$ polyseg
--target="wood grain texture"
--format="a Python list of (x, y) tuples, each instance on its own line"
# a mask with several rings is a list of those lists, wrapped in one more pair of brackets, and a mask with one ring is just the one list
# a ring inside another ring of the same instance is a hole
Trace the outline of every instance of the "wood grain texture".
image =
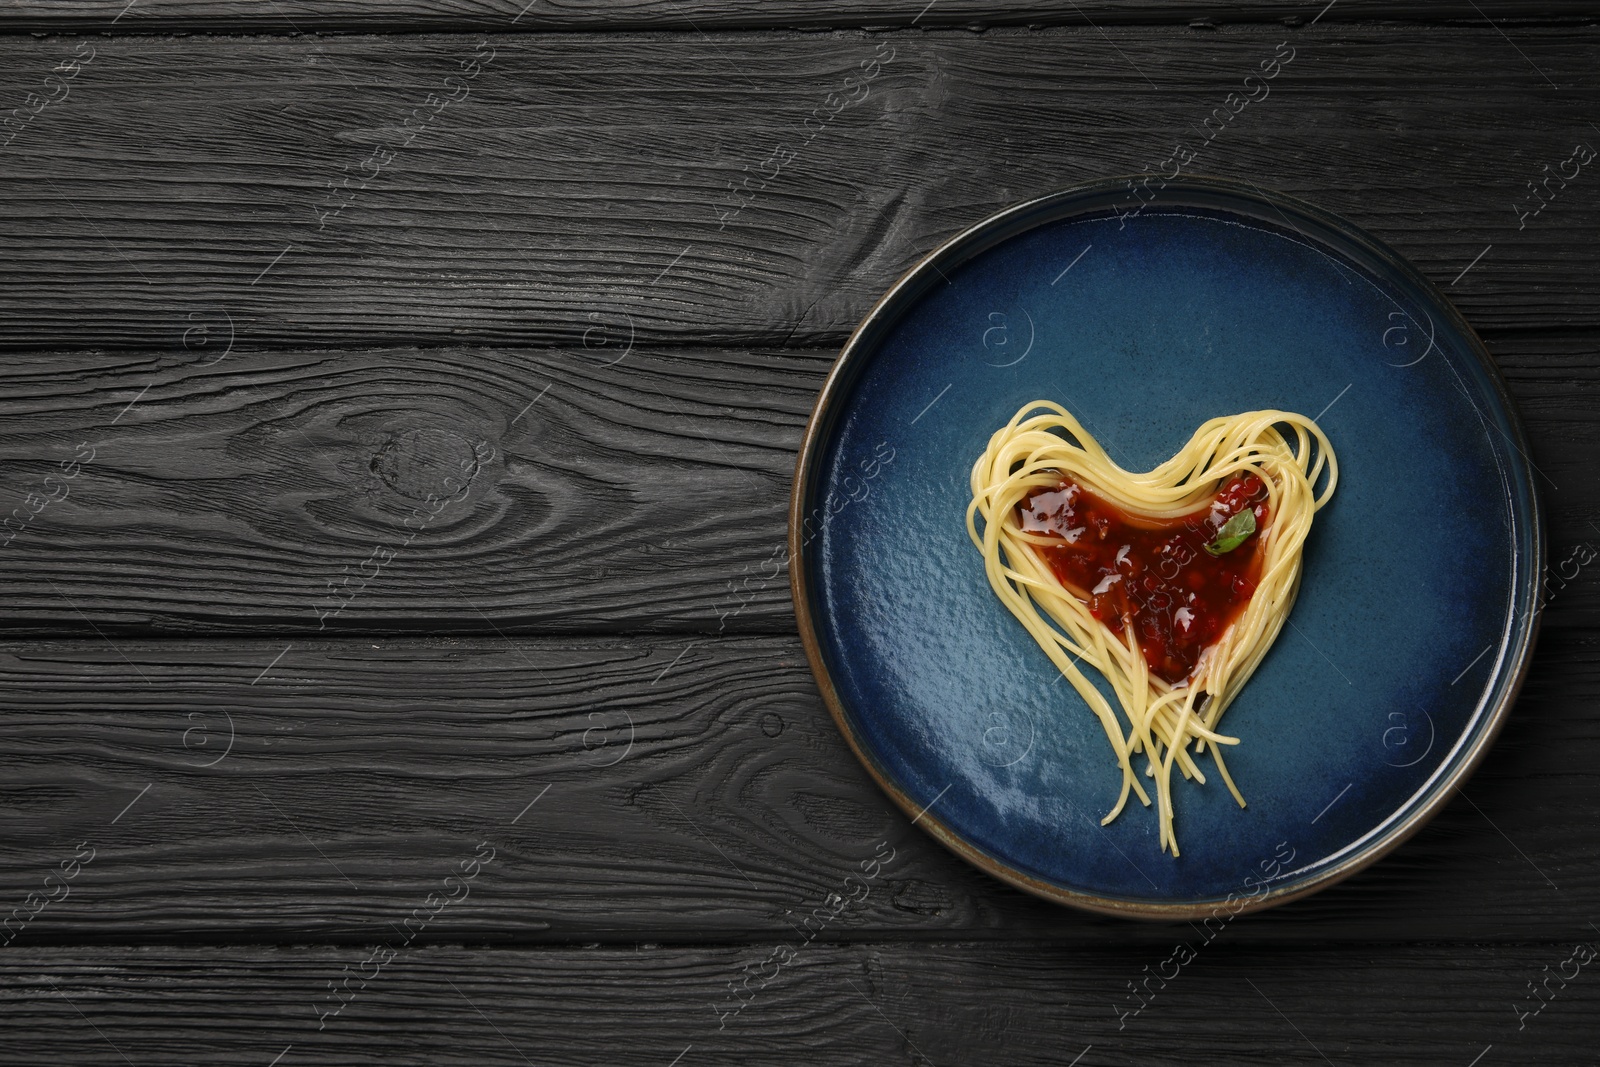
[(329, 0), (278, 0), (265, 6), (254, 0), (141, 0), (135, 5), (104, 0), (12, 0), (0, 14), (0, 32), (85, 31), (132, 33), (205, 31), (287, 33), (353, 30), (386, 33), (420, 30), (480, 29), (500, 32), (670, 30), (693, 32), (759, 28), (831, 29), (853, 27), (934, 29), (952, 26), (975, 30), (996, 26), (1186, 24), (1201, 29), (1248, 22), (1281, 21), (1291, 25), (1367, 20), (1478, 23), (1491, 19), (1516, 27), (1560, 20), (1594, 19), (1594, 6), (1584, 0), (1546, 0), (1534, 11), (1518, 0), (1485, 0), (1478, 4), (1439, 0), (1346, 0), (1329, 6), (1325, 0), (1240, 0), (1221, 8), (1171, 0), (1004, 0), (787, 0), (486, 0), (453, 0), (447, 3), (400, 0), (364, 0), (359, 4)]
[[(14, 353), (0, 367), (0, 512), (25, 527), (0, 549), (0, 629), (15, 634), (454, 631), (483, 633), (611, 631), (788, 632), (793, 624), (782, 554), (795, 448), (834, 351), (622, 347), (626, 338), (599, 333), (565, 350), (236, 351), (219, 360), (226, 334), (217, 328), (173, 353)], [(1600, 505), (1591, 471), (1600, 443), (1600, 332), (1505, 337), (1491, 345), (1525, 417), (1548, 511), (1552, 565), (1600, 552)], [(1567, 565), (1552, 575), (1546, 626), (1600, 625), (1600, 567)], [(94, 455), (70, 480), (62, 472), (82, 444)]]
[[(1088, 917), (1010, 890), (950, 855), (895, 810), (853, 758), (821, 705), (795, 638), (746, 638), (703, 641), (616, 639), (530, 641), (27, 643), (0, 651), (0, 915), (22, 905), (82, 842), (97, 853), (61, 898), (20, 928), (11, 946), (98, 941), (368, 941), (384, 937), (486, 841), (496, 854), (470, 896), (418, 939), (571, 944), (657, 940), (731, 942), (782, 936), (828, 902), (885, 842), (895, 854), (861, 901), (824, 927), (822, 940), (951, 937), (1160, 947), (1190, 928)], [(1546, 634), (1522, 698), (1496, 748), (1460, 798), (1408, 844), (1373, 868), (1310, 899), (1234, 923), (1229, 939), (1256, 943), (1558, 940), (1579, 936), (1600, 909), (1600, 858), (1588, 844), (1600, 821), (1600, 728), (1591, 711), (1600, 691), (1600, 635)], [(1374, 712), (1374, 759), (1391, 719)]]
[[(501, 351), (235, 352), (216, 362), (221, 340), (180, 355), (12, 356), (0, 372), (0, 501), (23, 528), (0, 551), (5, 629), (224, 631), (414, 630), (789, 629), (792, 624), (781, 558), (795, 448), (832, 352), (621, 348), (595, 334), (589, 349)], [(67, 479), (75, 456), (91, 457)]]
[(773, 944), (742, 947), (521, 950), (443, 947), (411, 949), (376, 973), (319, 1031), (319, 1012), (334, 1006), (329, 986), (359, 972), (366, 949), (115, 948), (0, 952), (0, 1001), (6, 1013), (8, 1054), (36, 1062), (117, 1065), (155, 1063), (342, 1064), (394, 1063), (732, 1065), (1005, 1065), (1184, 1067), (1194, 1064), (1373, 1064), (1465, 1067), (1492, 1045), (1491, 1062), (1588, 1063), (1592, 1056), (1600, 986), (1588, 965), (1518, 1029), (1517, 1009), (1532, 1010), (1526, 982), (1556, 973), (1576, 945), (1357, 947), (1321, 951), (1313, 971), (1302, 953), (1241, 949), (1224, 943), (1228, 930), (1193, 958), (1138, 1016), (1118, 1017), (1132, 1001), (1126, 987), (1147, 960), (1116, 949), (1071, 954), (1036, 946), (866, 944), (806, 947), (720, 1029), (715, 1008), (731, 1002), (728, 986), (762, 964)]
[[(457, 81), (481, 37), (0, 39), (6, 91), (20, 102), (81, 45), (96, 53), (0, 154), (8, 214), (0, 224), (0, 347), (179, 346), (195, 317), (230, 318), (242, 345), (575, 343), (598, 322), (670, 343), (835, 344), (901, 272), (945, 238), (1005, 206), (1076, 183), (1156, 167), (1178, 141), (1201, 144), (1200, 124), (1285, 40), (1297, 57), (1192, 165), (1195, 171), (1242, 177), (1301, 196), (1369, 228), (1445, 285), (1481, 329), (1600, 324), (1600, 202), (1577, 180), (1522, 229), (1515, 203), (1587, 137), (1600, 100), (1594, 28), (1444, 29), (1368, 25), (1213, 32), (1059, 28), (1030, 33), (635, 35), (564, 34), (493, 38), (472, 82)], [(732, 184), (779, 171), (738, 215)], [(869, 85), (846, 85), (876, 53), (891, 58)], [(816, 108), (841, 107), (818, 132), (801, 125)]]

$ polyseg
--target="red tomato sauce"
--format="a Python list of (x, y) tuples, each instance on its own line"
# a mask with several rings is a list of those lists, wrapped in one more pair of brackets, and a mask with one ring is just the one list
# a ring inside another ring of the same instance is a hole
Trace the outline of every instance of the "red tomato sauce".
[[(1064, 477), (1055, 489), (1045, 487), (1034, 491), (1017, 506), (1021, 530), (1056, 536), (1061, 544), (1042, 547), (1041, 556), (1064, 585), (1086, 604), (1092, 615), (1120, 637), (1130, 623), (1152, 674), (1176, 685), (1190, 676), (1204, 651), (1214, 645), (1247, 604), (1260, 577), (1262, 533), (1268, 520), (1267, 487), (1255, 474), (1235, 474), (1224, 483), (1211, 504), (1182, 518), (1157, 519), (1131, 514)], [(1252, 509), (1258, 529), (1232, 550), (1215, 556), (1206, 550), (1230, 518), (1246, 508)]]

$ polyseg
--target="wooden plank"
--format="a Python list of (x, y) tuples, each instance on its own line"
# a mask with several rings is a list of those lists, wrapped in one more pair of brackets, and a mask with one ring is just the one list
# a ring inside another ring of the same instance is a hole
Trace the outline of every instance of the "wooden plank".
[(1512, 27), (1592, 19), (1595, 9), (1583, 0), (1556, 0), (1540, 4), (1537, 12), (1514, 0), (1485, 0), (1478, 4), (1436, 0), (1347, 0), (1330, 5), (1324, 0), (1246, 0), (1205, 8), (1173, 0), (1084, 0), (1080, 4), (1053, 0), (853, 0), (623, 0), (553, 4), (532, 0), (454, 0), (449, 5), (413, 0), (365, 0), (359, 5), (333, 0), (283, 0), (267, 6), (251, 0), (142, 0), (131, 6), (118, 0), (19, 0), (8, 5), (0, 20), (0, 32), (88, 31), (122, 33), (221, 31), (283, 34), (345, 30), (386, 33), (423, 30), (483, 30), (495, 32), (669, 30), (683, 32), (767, 28), (834, 29), (854, 27), (934, 29), (956, 27), (972, 30), (1004, 26), (1181, 24), (1201, 28), (1276, 20), (1292, 25), (1366, 20), (1474, 23), (1492, 19)]
[[(1, 630), (14, 634), (343, 632), (446, 631), (483, 633), (607, 631), (789, 632), (793, 620), (781, 561), (795, 448), (832, 350), (658, 349), (594, 333), (589, 350), (236, 351), (219, 360), (226, 335), (219, 330), (172, 354), (67, 352), (9, 357), (0, 366), (0, 513), (24, 528), (0, 533)], [(1550, 519), (1552, 592), (1546, 625), (1600, 626), (1600, 568), (1570, 564), (1600, 550), (1600, 502), (1590, 470), (1600, 442), (1600, 333), (1496, 338), (1493, 347), (1525, 415)]]
[[(43, 907), (28, 923), (6, 928), (11, 946), (182, 938), (347, 941), (380, 940), (482, 844), (494, 852), (482, 892), (421, 938), (558, 943), (657, 941), (723, 942), (780, 937), (825, 904), (883, 848), (892, 852), (877, 881), (824, 932), (827, 940), (897, 937), (1037, 940), (1062, 945), (1162, 946), (1190, 928), (1089, 917), (1025, 896), (975, 871), (907, 822), (859, 767), (823, 710), (795, 638), (685, 640), (660, 638), (515, 641), (13, 643), (0, 652), (0, 910)], [(1568, 938), (1600, 910), (1600, 858), (1587, 841), (1600, 816), (1600, 729), (1591, 711), (1600, 692), (1600, 633), (1547, 633), (1523, 696), (1501, 740), (1460, 800), (1389, 859), (1325, 893), (1243, 922), (1231, 937), (1252, 942), (1410, 940), (1519, 941)], [(57, 903), (26, 899), (82, 845), (95, 853)]]
[(319, 631), (415, 630), (789, 629), (792, 625), (783, 575), (741, 584), (782, 548), (795, 448), (832, 352), (617, 349), (596, 337), (593, 349), (500, 351), (236, 352), (217, 362), (216, 345), (182, 354), (13, 356), (0, 369), (0, 462), (13, 524), (0, 579), (8, 630)]
[[(178, 346), (197, 322), (230, 320), (241, 344), (576, 343), (598, 323), (670, 343), (835, 344), (902, 271), (943, 239), (1003, 207), (1078, 182), (1159, 167), (1177, 142), (1201, 145), (1200, 123), (1288, 40), (1297, 57), (1191, 166), (1298, 194), (1370, 228), (1441, 282), (1480, 328), (1600, 324), (1600, 202), (1575, 183), (1530, 221), (1515, 206), (1586, 137), (1600, 98), (1590, 29), (1433, 29), (1366, 25), (1210, 33), (1065, 27), (1032, 33), (651, 35), (401, 36), (302, 39), (163, 37), (0, 39), (10, 96), (41, 108), (0, 154), (9, 206), (0, 274), (0, 347)], [(75, 76), (51, 73), (80, 53)]]
[[(1434, 1065), (1464, 1067), (1494, 1048), (1484, 1062), (1590, 1062), (1600, 986), (1584, 967), (1596, 935), (1537, 945), (1250, 950), (1225, 943), (1231, 928), (1207, 946), (1191, 933), (1188, 964), (1149, 981), (1149, 1008), (1127, 1017), (1128, 985), (1170, 960), (1111, 949), (1073, 954), (1029, 945), (941, 944), (774, 945), (540, 950), (447, 947), (409, 949), (388, 959), (381, 948), (121, 947), (0, 953), (0, 1002), (6, 1006), (8, 1053), (29, 1060), (89, 1065), (138, 1063), (383, 1064), (405, 1062), (490, 1064), (601, 1063), (672, 1065), (861, 1064), (1172, 1065), (1205, 1063)], [(738, 1014), (717, 1015), (749, 972), (751, 994)], [(1526, 987), (1549, 974), (1547, 1000), (1535, 1001)]]

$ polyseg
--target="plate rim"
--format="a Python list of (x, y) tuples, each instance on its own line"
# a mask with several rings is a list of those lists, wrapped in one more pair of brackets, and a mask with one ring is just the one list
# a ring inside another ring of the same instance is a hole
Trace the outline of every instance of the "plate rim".
[[(940, 844), (980, 870), (1019, 889), (1052, 902), (1103, 915), (1159, 921), (1195, 920), (1214, 916), (1226, 904), (1230, 917), (1274, 907), (1317, 893), (1384, 858), (1444, 809), (1452, 793), (1475, 772), (1501, 731), (1527, 677), (1543, 614), (1537, 603), (1538, 577), (1544, 573), (1547, 550), (1543, 507), (1520, 415), (1500, 370), (1480, 336), (1438, 285), (1385, 243), (1349, 221), (1288, 194), (1245, 181), (1206, 175), (1187, 175), (1161, 186), (1230, 194), (1278, 209), (1289, 208), (1352, 241), (1415, 284), (1446, 316), (1479, 361), (1507, 419), (1530, 499), (1525, 521), (1532, 533), (1533, 560), (1522, 561), (1513, 539), (1512, 611), (1531, 574), (1536, 607), (1519, 627), (1513, 617), (1506, 680), (1472, 746), (1419, 804), (1377, 841), (1300, 883), (1233, 901), (1234, 893), (1220, 901), (1135, 901), (1072, 890), (1020, 871), (959, 835), (905, 793), (862, 743), (835, 687), (823, 653), (809, 593), (804, 514), (814, 468), (826, 443), (823, 424), (833, 407), (848, 394), (848, 379), (863, 358), (862, 337), (897, 307), (901, 295), (957, 252), (1018, 216), (1143, 180), (1148, 175), (1119, 175), (1070, 186), (1008, 207), (963, 229), (928, 252), (890, 286), (856, 326), (836, 357), (809, 415), (796, 461), (789, 506), (787, 546), (791, 595), (805, 656), (833, 721), (860, 764), (896, 805)], [(963, 261), (985, 249), (976, 249), (962, 256)]]

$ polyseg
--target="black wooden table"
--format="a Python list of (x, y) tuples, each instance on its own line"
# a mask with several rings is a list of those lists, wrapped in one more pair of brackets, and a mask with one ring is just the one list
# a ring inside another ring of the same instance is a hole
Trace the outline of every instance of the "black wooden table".
[[(1600, 480), (1600, 167), (1571, 162), (1600, 141), (1600, 11), (1594, 3), (1091, 0), (452, 0), (10, 0), (0, 10), (5, 210), (0, 230), (0, 486), (8, 519), (0, 555), (0, 1063), (328, 1064), (1472, 1064), (1596, 1062), (1600, 997), (1600, 783)], [(1102, 920), (1035, 901), (966, 867), (890, 808), (827, 719), (801, 655), (781, 560), (794, 449), (840, 341), (890, 281), (946, 236), (1011, 203), (1086, 180), (1156, 167), (1284, 43), (1296, 58), (1189, 168), (1278, 188), (1353, 219), (1418, 263), (1480, 329), (1521, 405), (1548, 508), (1552, 567), (1539, 655), (1506, 730), (1481, 770), (1436, 822), (1380, 865), (1314, 898), (1214, 930)], [(896, 857), (866, 898), (838, 908), (843, 879), (884, 844)], [(796, 928), (819, 907), (839, 914), (809, 943)]]

